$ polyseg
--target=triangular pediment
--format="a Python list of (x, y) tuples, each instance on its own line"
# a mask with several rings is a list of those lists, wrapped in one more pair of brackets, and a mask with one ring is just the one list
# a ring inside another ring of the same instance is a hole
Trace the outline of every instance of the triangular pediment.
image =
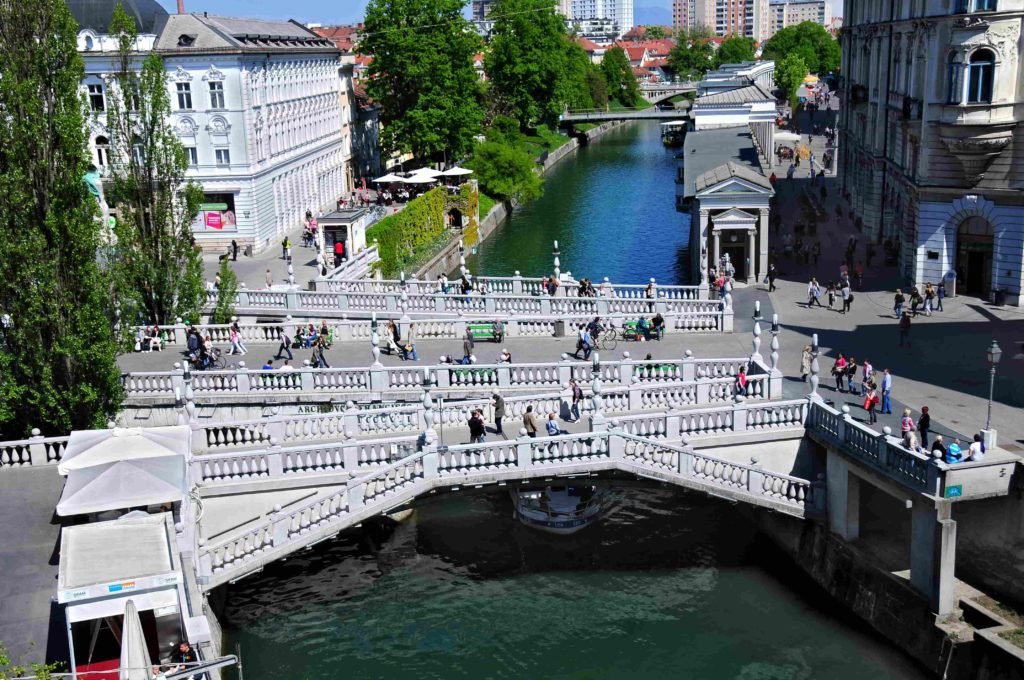
[(773, 189), (759, 186), (751, 182), (739, 178), (733, 177), (707, 187), (695, 195), (699, 197), (718, 194), (751, 194), (770, 195)]
[(738, 208), (732, 208), (721, 213), (711, 216), (711, 220), (716, 223), (732, 222), (737, 223), (749, 223), (757, 219), (757, 215), (745, 211)]

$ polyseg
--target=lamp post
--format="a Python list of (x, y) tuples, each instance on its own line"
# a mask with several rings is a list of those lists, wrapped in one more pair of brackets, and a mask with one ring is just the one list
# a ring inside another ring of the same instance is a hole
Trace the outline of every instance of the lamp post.
[(989, 432), (991, 423), (992, 405), (994, 390), (994, 383), (996, 372), (996, 366), (1000, 360), (1002, 352), (996, 341), (993, 340), (986, 353), (987, 360), (990, 365), (990, 389), (985, 430)]
[(556, 280), (560, 280), (560, 251), (557, 239), (553, 243), (553, 252), (552, 250), (554, 269), (554, 273)]

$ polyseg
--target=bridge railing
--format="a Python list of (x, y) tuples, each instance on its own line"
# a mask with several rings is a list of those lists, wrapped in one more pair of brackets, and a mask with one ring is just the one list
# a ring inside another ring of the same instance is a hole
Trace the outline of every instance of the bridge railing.
[[(649, 300), (644, 293), (644, 289), (620, 286), (621, 295), (586, 297), (559, 295), (555, 296), (482, 292), (417, 292), (380, 290), (371, 292), (354, 291), (332, 292), (290, 290), (284, 291), (240, 289), (236, 294), (235, 307), (239, 315), (262, 315), (283, 314), (296, 318), (316, 319), (343, 314), (421, 315), (489, 315), (558, 317), (567, 316), (608, 316), (614, 314), (704, 316), (720, 317), (730, 311), (722, 300), (704, 300), (687, 289), (667, 289)], [(219, 291), (206, 291), (205, 311), (210, 312), (217, 304)], [(705, 325), (704, 330), (727, 330), (724, 319)]]
[(19, 467), (35, 467), (47, 465), (55, 465), (60, 462), (69, 440), (69, 436), (53, 437), (42, 437), (36, 429), (34, 435), (27, 439), (0, 442), (0, 469)]
[(364, 475), (347, 480), (342, 488), (287, 507), (276, 507), (274, 511), (239, 528), (228, 537), (197, 545), (200, 581), (207, 589), (260, 568), (264, 564), (333, 534), (374, 514), (392, 511), (437, 486), (452, 486), (616, 469), (649, 475), (687, 487), (708, 490), (802, 517), (813, 497), (811, 484), (806, 480), (766, 471), (755, 463), (744, 464), (700, 454), (688, 446), (677, 447), (628, 435), (613, 429), (602, 431), (443, 447), (428, 444), (423, 450)]
[(906, 448), (898, 439), (876, 431), (851, 419), (848, 407), (840, 411), (829, 406), (814, 398), (810, 403), (807, 429), (824, 441), (841, 449), (844, 453), (881, 472), (886, 476), (916, 491), (942, 496), (945, 474), (950, 468), (944, 463), (932, 457)]
[[(571, 379), (588, 383), (593, 377), (593, 364), (567, 359), (561, 361), (505, 364), (440, 364), (410, 367), (301, 368), (291, 371), (272, 371), (237, 369), (194, 372), (182, 368), (165, 372), (125, 373), (122, 379), (128, 401), (138, 403), (151, 403), (173, 399), (177, 395), (188, 395), (204, 403), (251, 397), (277, 397), (301, 395), (322, 395), (326, 398), (346, 397), (355, 398), (386, 394), (421, 399), (424, 378), (444, 395), (494, 389), (512, 392), (541, 389), (565, 390)], [(668, 405), (711, 403), (709, 395), (719, 387), (715, 379), (725, 379), (724, 385), (731, 385), (741, 367), (748, 366), (748, 398), (776, 399), (781, 396), (781, 376), (746, 358), (720, 358), (634, 361), (625, 353), (624, 360), (600, 362), (600, 376), (606, 388), (674, 382), (657, 392), (649, 391), (627, 395), (632, 409), (651, 400)]]
[[(378, 249), (376, 244), (372, 244), (354, 256), (342, 262), (338, 267), (328, 270), (326, 277), (320, 277), (314, 281), (317, 286), (326, 280), (345, 278), (354, 279), (361, 278), (370, 274), (374, 264), (380, 261)], [(327, 253), (327, 258), (333, 258), (333, 253)]]
[[(727, 420), (730, 427), (753, 429), (760, 424), (791, 424), (795, 414), (772, 421), (775, 408), (763, 412), (748, 402), (742, 403), (743, 417), (698, 409), (691, 418), (689, 410), (665, 413), (665, 409), (731, 403), (736, 395), (733, 378), (704, 378), (690, 382), (631, 381), (625, 385), (599, 386), (600, 391), (586, 396), (580, 406), (580, 413), (656, 411), (652, 414), (641, 413), (623, 417), (624, 426), (632, 433), (646, 434), (648, 421), (659, 423), (660, 436), (677, 438), (682, 434), (717, 430), (730, 431), (715, 422)], [(196, 451), (222, 451), (265, 446), (328, 441), (358, 437), (420, 432), (427, 426), (424, 406), (417, 402), (384, 408), (362, 409), (350, 402), (344, 410), (313, 414), (285, 415), (193, 425)], [(509, 394), (504, 396), (506, 418), (521, 419), (530, 405), (540, 418), (548, 412), (567, 418), (572, 400), (571, 391), (556, 383), (554, 392), (538, 394)], [(432, 408), (436, 422), (442, 425), (465, 424), (473, 410), (480, 409), (491, 418), (491, 398), (479, 398), (436, 402)], [(769, 376), (757, 376), (749, 381), (748, 399), (760, 400), (771, 397)]]

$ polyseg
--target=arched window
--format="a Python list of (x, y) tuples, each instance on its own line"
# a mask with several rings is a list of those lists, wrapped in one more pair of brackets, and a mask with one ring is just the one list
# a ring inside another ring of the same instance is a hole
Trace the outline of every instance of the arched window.
[(953, 104), (957, 104), (961, 102), (962, 98), (962, 87), (960, 75), (962, 71), (962, 64), (957, 61), (955, 53), (950, 53), (947, 60), (947, 102)]
[(101, 168), (105, 167), (109, 165), (110, 159), (109, 141), (107, 137), (103, 136), (98, 136), (95, 140), (97, 166)]
[(134, 162), (139, 166), (145, 166), (145, 154), (142, 139), (137, 135), (133, 135), (132, 142), (132, 154)]
[(968, 78), (967, 99), (968, 103), (984, 103), (991, 102), (993, 85), (995, 60), (992, 51), (985, 49), (974, 51), (970, 58), (968, 68)]

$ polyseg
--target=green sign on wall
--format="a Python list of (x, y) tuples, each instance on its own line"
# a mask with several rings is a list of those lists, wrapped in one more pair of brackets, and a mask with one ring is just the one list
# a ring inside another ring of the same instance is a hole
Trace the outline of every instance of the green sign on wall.
[(956, 485), (954, 486), (949, 486), (945, 487), (944, 496), (946, 498), (962, 497), (963, 489), (962, 485)]

